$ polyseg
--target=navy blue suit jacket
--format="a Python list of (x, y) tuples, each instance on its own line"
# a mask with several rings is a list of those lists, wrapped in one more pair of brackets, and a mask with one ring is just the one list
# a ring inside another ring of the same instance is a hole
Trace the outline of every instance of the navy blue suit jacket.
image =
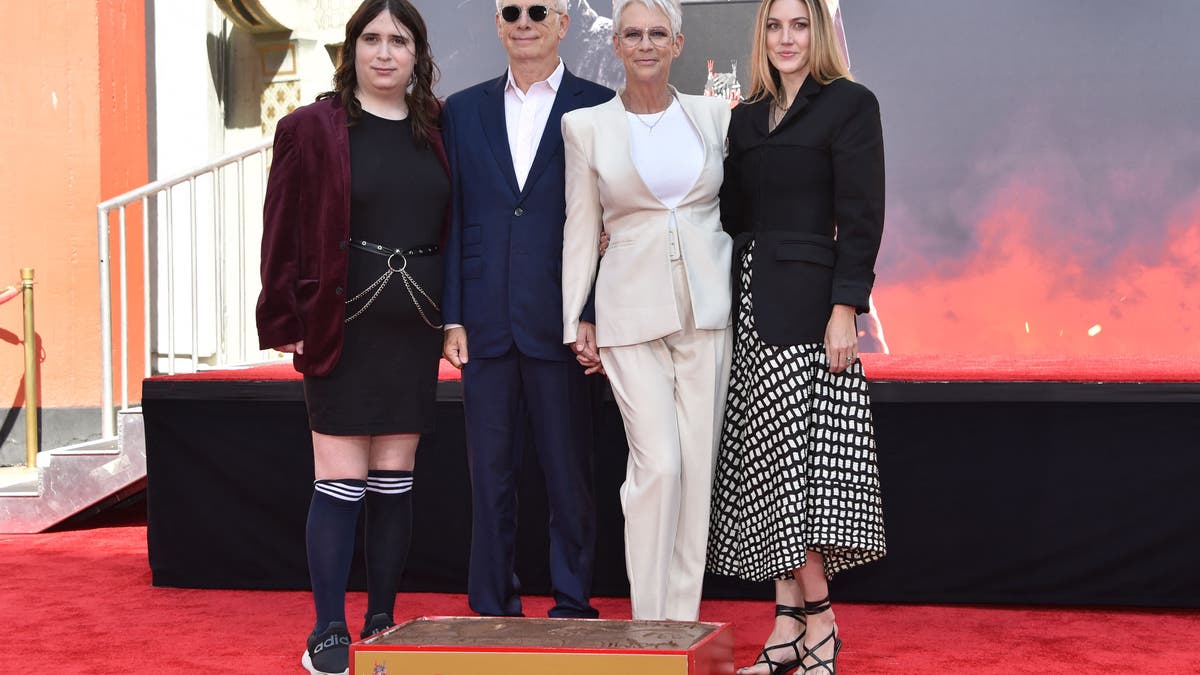
[[(518, 189), (505, 124), (504, 91), (508, 75), (476, 85), (448, 97), (443, 112), (443, 136), (451, 170), (453, 191), (451, 221), (445, 254), (444, 322), (465, 325), (470, 357), (494, 358), (507, 353), (514, 344), (525, 355), (546, 360), (573, 361), (573, 352), (562, 344), (561, 260), (565, 214), (564, 153), (560, 122), (565, 112), (606, 102), (616, 94), (611, 90), (565, 72), (524, 188)], [(582, 318), (594, 322), (594, 311), (590, 303)]]

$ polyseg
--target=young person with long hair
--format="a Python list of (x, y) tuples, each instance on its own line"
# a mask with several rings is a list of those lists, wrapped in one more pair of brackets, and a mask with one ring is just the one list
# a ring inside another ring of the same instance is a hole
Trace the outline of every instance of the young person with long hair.
[(436, 74), (423, 19), (409, 0), (366, 0), (349, 19), (333, 90), (282, 119), (277, 126), (272, 164), (265, 197), (261, 271), (263, 289), (256, 310), (261, 347), (293, 353), (295, 368), (304, 375), (305, 398), (312, 437), (315, 479), (305, 532), (316, 619), (301, 662), (310, 673), (346, 673), (350, 640), (343, 606), (359, 514), (364, 505), (368, 599), (363, 638), (392, 626), (397, 589), (411, 540), (413, 471), (420, 436), (433, 430), (437, 373), (442, 340), (439, 312), (444, 272), (439, 247), (447, 222), (451, 183), (439, 128), (440, 106), (432, 91)]
[(708, 555), (709, 571), (754, 580), (775, 580), (777, 621), (758, 660), (738, 675), (777, 675), (798, 670), (833, 675), (841, 643), (829, 598), (828, 580), (837, 572), (881, 558), (886, 551), (869, 395), (857, 353), (856, 313), (867, 312), (884, 218), (884, 158), (879, 106), (873, 93), (853, 81), (837, 43), (833, 23), (823, 0), (764, 0), (759, 7), (752, 50), (752, 84), (748, 100), (733, 111), (721, 204), (723, 227), (735, 237), (737, 292), (734, 351), (714, 493)]

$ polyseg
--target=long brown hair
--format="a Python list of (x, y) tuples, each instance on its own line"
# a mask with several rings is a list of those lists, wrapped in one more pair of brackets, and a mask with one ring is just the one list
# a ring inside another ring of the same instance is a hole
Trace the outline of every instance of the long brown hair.
[[(832, 19), (824, 0), (799, 0), (806, 5), (810, 19), (808, 58), (810, 76), (823, 85), (842, 78), (853, 79), (839, 45)], [(751, 56), (751, 87), (746, 102), (756, 102), (768, 97), (777, 100), (782, 96), (780, 72), (770, 63), (766, 45), (766, 24), (770, 10), (776, 0), (762, 0), (758, 9)]]
[(426, 25), (418, 10), (407, 0), (365, 0), (347, 22), (345, 36), (340, 55), (340, 62), (334, 74), (334, 90), (321, 93), (316, 99), (339, 98), (346, 112), (349, 126), (354, 126), (362, 117), (362, 106), (355, 94), (358, 84), (355, 63), (357, 41), (369, 23), (385, 10), (412, 34), (416, 57), (410, 90), (405, 96), (411, 121), (414, 139), (421, 145), (428, 145), (433, 134), (438, 132), (440, 105), (432, 90), (439, 74), (430, 49)]

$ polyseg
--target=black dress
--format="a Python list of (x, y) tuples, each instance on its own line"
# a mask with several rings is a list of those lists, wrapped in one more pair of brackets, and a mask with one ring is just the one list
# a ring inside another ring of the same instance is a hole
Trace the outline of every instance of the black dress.
[[(409, 256), (405, 268), (415, 283), (407, 286), (400, 274), (394, 274), (372, 302), (373, 290), (347, 305), (346, 318), (352, 317), (370, 301), (370, 306), (346, 325), (340, 359), (328, 376), (304, 376), (305, 396), (311, 430), (329, 435), (366, 435), (431, 432), (434, 426), (437, 374), (443, 339), (441, 324), (441, 315), (423, 296), (421, 289), (440, 306), (443, 286), (443, 260), (440, 254), (429, 256)], [(395, 249), (410, 249), (440, 243), (450, 188), (446, 172), (432, 149), (414, 144), (410, 120), (385, 120), (364, 112), (359, 123), (349, 128), (351, 183), (350, 240), (366, 241)], [(388, 270), (388, 258), (350, 246), (346, 299), (358, 297)], [(425, 318), (419, 313), (413, 297), (421, 304)], [(401, 268), (398, 256), (392, 264)]]

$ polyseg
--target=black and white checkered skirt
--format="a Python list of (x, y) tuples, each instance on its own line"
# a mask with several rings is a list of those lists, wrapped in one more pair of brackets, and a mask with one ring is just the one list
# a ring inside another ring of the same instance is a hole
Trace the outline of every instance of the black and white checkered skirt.
[(824, 555), (826, 576), (882, 557), (886, 551), (872, 415), (866, 381), (859, 362), (839, 375), (830, 373), (823, 344), (776, 346), (765, 344), (756, 332), (750, 291), (752, 244), (742, 254), (732, 368), (714, 486), (707, 560), (709, 571), (755, 581), (790, 577), (795, 568), (805, 565), (807, 549)]

